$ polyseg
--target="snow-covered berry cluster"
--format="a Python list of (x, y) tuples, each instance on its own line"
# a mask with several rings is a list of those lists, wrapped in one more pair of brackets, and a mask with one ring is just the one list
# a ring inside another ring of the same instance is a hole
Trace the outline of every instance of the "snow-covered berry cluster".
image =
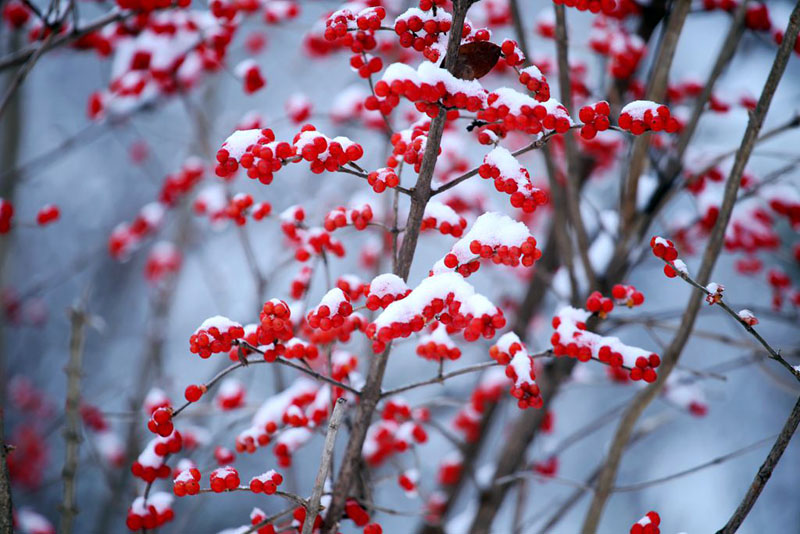
[(536, 100), (540, 102), (547, 102), (550, 98), (550, 88), (546, 78), (538, 67), (532, 65), (520, 70), (519, 77), (519, 82), (524, 85)]
[(442, 235), (451, 235), (454, 237), (461, 237), (467, 225), (467, 221), (448, 205), (435, 201), (429, 201), (426, 205), (424, 212), (420, 231), (432, 230), (437, 229)]
[[(398, 167), (402, 161), (408, 165), (412, 165), (417, 174), (420, 170), (427, 141), (427, 136), (430, 125), (430, 121), (421, 121), (404, 130), (394, 133), (391, 137), (390, 141), (393, 147), (392, 153), (388, 156), (386, 164), (388, 168), (393, 169)], [(441, 146), (437, 154), (441, 154)]]
[[(111, 257), (120, 261), (128, 258), (131, 252), (140, 245), (143, 240), (150, 236), (162, 225), (165, 214), (165, 205), (159, 202), (151, 202), (142, 207), (134, 220), (130, 223), (123, 222), (116, 226), (109, 237), (108, 248)], [(14, 214), (12, 209), (9, 216), (4, 216), (2, 212), (4, 208), (0, 205), (0, 230), (2, 230), (4, 220), (10, 221), (10, 216)]]
[(340, 288), (333, 288), (325, 294), (318, 305), (307, 313), (306, 320), (311, 327), (325, 331), (341, 326), (346, 318), (352, 313), (353, 307), (348, 296)]
[(270, 129), (250, 129), (236, 131), (227, 138), (216, 155), (217, 164), (215, 170), (216, 175), (227, 180), (232, 179), (240, 166), (245, 169), (248, 177), (257, 180), (266, 185), (271, 183), (273, 179), (273, 173), (278, 171), (285, 163), (296, 155), (295, 151), (292, 145), (286, 142), (276, 142), (274, 132)]
[(416, 348), (416, 354), (426, 359), (435, 361), (456, 360), (461, 357), (461, 352), (447, 333), (447, 329), (442, 325), (438, 324), (428, 333), (420, 337), (419, 341)]
[(600, 318), (604, 318), (614, 309), (614, 302), (609, 298), (604, 296), (598, 291), (594, 291), (587, 297), (586, 304), (586, 309), (592, 313), (597, 314)]
[(569, 356), (583, 362), (595, 359), (619, 371), (623, 366), (629, 368), (629, 379), (636, 380), (655, 381), (657, 377), (655, 369), (660, 365), (660, 359), (658, 355), (637, 347), (627, 345), (618, 338), (609, 336), (603, 336), (586, 330), (586, 320), (593, 314), (588, 310), (565, 307), (552, 319), (552, 325), (555, 331), (551, 338), (554, 355), (559, 356)]
[(403, 299), (392, 303), (371, 323), (367, 326), (366, 335), (373, 340), (373, 351), (382, 352), (388, 343), (397, 338), (408, 338), (412, 333), (421, 331), (427, 323), (436, 320), (445, 325), (450, 333), (462, 331), (466, 340), (474, 341), (482, 336), (488, 339), (494, 336), (495, 330), (504, 326), (506, 321), (501, 310), (495, 306), (484, 296), (476, 293), (473, 287), (465, 281), (463, 277), (455, 273), (445, 272), (431, 276), (424, 280)]
[(373, 49), (378, 45), (374, 33), (381, 28), (381, 24), (387, 13), (383, 7), (365, 7), (356, 11), (363, 4), (353, 3), (334, 12), (328, 16), (325, 22), (324, 39), (334, 45), (348, 48), (356, 55)]
[(541, 252), (536, 246), (536, 239), (531, 235), (527, 226), (504, 215), (494, 212), (487, 212), (477, 218), (469, 232), (452, 246), (450, 252), (441, 260), (434, 265), (433, 272), (438, 273), (453, 269), (466, 278), (480, 268), (480, 259), (491, 259), (492, 263), (513, 266), (532, 266), (541, 256)]
[(410, 8), (395, 19), (394, 30), (399, 38), (399, 44), (404, 48), (410, 48), (423, 53), (424, 57), (436, 64), (444, 53), (444, 43), (442, 43), (442, 35), (450, 31), (452, 24), (452, 17), (445, 9), (430, 10)]
[(235, 322), (223, 316), (214, 316), (205, 320), (190, 337), (189, 341), (190, 345), (190, 352), (197, 354), (202, 358), (208, 358), (213, 354), (225, 352), (229, 352), (235, 340), (242, 338), (244, 335), (244, 329), (241, 324)]
[(260, 323), (257, 329), (258, 344), (267, 345), (279, 341), (287, 341), (292, 338), (291, 310), (287, 303), (279, 299), (273, 298), (264, 304), (260, 313)]
[(412, 410), (408, 404), (401, 399), (393, 398), (385, 403), (381, 415), (381, 419), (370, 425), (368, 429), (362, 452), (362, 456), (369, 465), (376, 466), (381, 464), (393, 455), (407, 451), (414, 443), (425, 443), (428, 437), (421, 423), (427, 421), (428, 417), (427, 410), (421, 409)]
[(374, 192), (381, 193), (387, 189), (385, 188), (396, 188), (399, 184), (399, 179), (396, 173), (391, 168), (381, 168), (371, 172), (367, 176), (368, 183), (372, 187)]
[(667, 239), (657, 236), (652, 236), (650, 243), (653, 254), (657, 257), (663, 260), (666, 264), (664, 267), (664, 273), (667, 277), (672, 278), (676, 277), (678, 272), (688, 273), (685, 263), (678, 258), (678, 254), (673, 242)]
[(188, 495), (195, 495), (199, 493), (200, 487), (199, 483), (202, 475), (196, 467), (192, 467), (181, 471), (173, 478), (173, 491), (176, 496), (181, 497)]
[(170, 474), (170, 470), (165, 461), (167, 455), (179, 452), (183, 446), (182, 437), (179, 432), (173, 431), (165, 437), (158, 437), (151, 439), (131, 466), (131, 471), (134, 476), (143, 480), (149, 484), (158, 478), (167, 478)]
[(312, 173), (319, 174), (325, 171), (335, 171), (340, 167), (360, 159), (363, 155), (363, 148), (358, 144), (343, 136), (338, 136), (332, 139), (319, 132), (311, 125), (305, 125), (294, 138), (293, 145), (297, 154), (310, 163), (310, 169)]
[(234, 69), (235, 74), (242, 80), (244, 94), (252, 94), (265, 87), (266, 81), (258, 64), (251, 57), (240, 62)]
[(163, 437), (168, 437), (173, 433), (174, 427), (172, 420), (172, 408), (168, 406), (162, 406), (153, 410), (147, 424), (148, 429), (153, 433)]
[(615, 284), (612, 288), (611, 294), (617, 304), (623, 304), (630, 308), (643, 304), (645, 296), (632, 285)]
[(581, 128), (580, 133), (583, 138), (589, 140), (594, 138), (598, 132), (607, 130), (610, 126), (609, 116), (610, 112), (610, 107), (607, 101), (601, 101), (592, 105), (588, 105), (581, 108), (579, 112), (579, 118), (584, 124)]
[(250, 490), (254, 493), (263, 493), (267, 495), (271, 495), (275, 493), (277, 489), (283, 482), (283, 478), (281, 474), (274, 470), (268, 470), (268, 471), (251, 479), (249, 483)]
[(231, 466), (225, 466), (216, 469), (210, 473), (210, 486), (213, 492), (218, 493), (237, 488), (240, 482), (238, 471)]
[(660, 534), (659, 526), (661, 521), (659, 514), (654, 511), (650, 511), (638, 521), (631, 526), (630, 534)]
[(58, 220), (60, 216), (60, 210), (58, 206), (53, 204), (48, 204), (39, 209), (38, 213), (37, 211), (36, 221), (39, 226), (45, 226), (54, 222)]
[(373, 218), (373, 212), (372, 208), (368, 203), (361, 206), (349, 209), (342, 206), (333, 209), (324, 217), (324, 227), (326, 231), (331, 232), (339, 228), (351, 225), (357, 230), (364, 230)]
[(171, 507), (173, 502), (173, 497), (169, 493), (163, 492), (155, 492), (147, 497), (143, 496), (137, 497), (133, 502), (127, 513), (126, 524), (129, 530), (134, 531), (139, 531), (143, 529), (153, 530), (174, 519), (174, 513)]
[(540, 390), (535, 381), (534, 360), (529, 354), (525, 346), (516, 334), (509, 332), (499, 338), (496, 344), (490, 348), (490, 355), (499, 363), (505, 366), (505, 374), (512, 382), (510, 394), (517, 399), (518, 408), (525, 409), (530, 407), (539, 408), (543, 405), (543, 400), (540, 395)]
[(391, 273), (386, 273), (377, 276), (370, 282), (365, 291), (367, 309), (374, 311), (380, 308), (385, 308), (395, 301), (406, 297), (412, 291), (408, 287), (403, 279), (396, 275)]
[(623, 129), (630, 132), (634, 135), (640, 135), (647, 131), (674, 133), (679, 130), (679, 125), (678, 120), (671, 116), (669, 108), (651, 101), (637, 100), (627, 104), (622, 108), (619, 118), (619, 126)]
[(521, 209), (526, 213), (531, 213), (539, 206), (547, 204), (548, 200), (547, 192), (534, 186), (529, 173), (507, 149), (498, 146), (487, 154), (478, 170), (480, 176), (485, 179), (493, 179), (495, 188), (500, 192), (510, 195), (510, 202), (513, 207)]

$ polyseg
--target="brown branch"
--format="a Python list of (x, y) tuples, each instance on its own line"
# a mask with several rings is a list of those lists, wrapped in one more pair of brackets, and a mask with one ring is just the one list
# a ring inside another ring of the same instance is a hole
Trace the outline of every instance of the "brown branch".
[(74, 308), (69, 311), (71, 327), (70, 334), (70, 347), (68, 364), (65, 370), (67, 377), (67, 390), (65, 416), (66, 422), (64, 432), (65, 444), (65, 459), (62, 471), (63, 485), (63, 491), (59, 532), (68, 534), (72, 532), (74, 516), (78, 513), (76, 498), (76, 479), (81, 438), (81, 418), (80, 411), (82, 362), (85, 338), (85, 329), (88, 319), (85, 310), (78, 308)]
[(329, 421), (328, 428), (324, 443), (322, 457), (310, 499), (306, 508), (307, 512), (303, 527), (302, 534), (311, 534), (316, 519), (321, 509), (320, 503), (326, 480), (331, 467), (333, 456), (336, 436), (344, 413), (344, 409), (346, 402), (344, 398), (338, 398)]
[[(793, 10), (785, 35), (786, 39), (780, 46), (756, 107), (751, 115), (738, 152), (726, 184), (718, 217), (709, 239), (697, 277), (699, 284), (706, 285), (723, 245), (725, 230), (729, 221), (741, 182), (741, 178), (780, 80), (784, 72), (800, 27), (800, 2)], [(701, 293), (693, 293), (682, 318), (680, 328), (664, 355), (656, 382), (637, 394), (618, 427), (599, 478), (596, 491), (583, 525), (582, 532), (588, 534), (596, 532), (606, 503), (614, 483), (623, 452), (636, 422), (644, 410), (662, 389), (669, 375), (676, 364), (689, 337), (700, 307)]]
[[(336, 482), (329, 510), (326, 514), (323, 533), (328, 534), (334, 532), (344, 509), (344, 505), (358, 474), (363, 444), (374, 412), (381, 395), (381, 387), (391, 346), (372, 359), (360, 400), (356, 412), (348, 443)], [(405, 232), (394, 273), (407, 281), (413, 259), (425, 208), (431, 196), (431, 183), (446, 119), (446, 111), (440, 108), (438, 115), (431, 122), (418, 178), (413, 191)], [(455, 0), (453, 4), (452, 28), (448, 37), (447, 52), (443, 64), (451, 73), (456, 62), (466, 14), (473, 0)]]
[[(680, 35), (691, 4), (691, 0), (675, 0), (669, 18), (660, 43), (658, 53), (654, 61), (645, 96), (645, 100), (661, 102), (665, 95), (670, 70), (674, 57)], [(643, 135), (637, 137), (633, 144), (629, 163), (627, 176), (624, 182), (621, 207), (621, 226), (626, 233), (636, 213), (637, 196), (639, 179), (645, 168), (647, 151), (650, 143), (650, 135)]]
[[(575, 234), (578, 248), (578, 254), (581, 260), (589, 287), (597, 288), (597, 279), (589, 257), (589, 239), (580, 211), (580, 182), (577, 175), (579, 166), (578, 161), (579, 156), (573, 135), (569, 132), (564, 138), (567, 168), (566, 191), (566, 200), (567, 216)], [(572, 110), (572, 98), (568, 52), (568, 39), (565, 10), (563, 4), (555, 4), (556, 27), (555, 32), (559, 82), (562, 104)]]
[[(739, 506), (723, 528), (715, 534), (734, 534), (747, 516), (758, 498), (789, 443), (800, 422), (800, 397), (796, 403), (790, 415), (772, 447), (767, 457), (759, 469), (752, 483)], [(795, 13), (791, 15), (794, 19)]]

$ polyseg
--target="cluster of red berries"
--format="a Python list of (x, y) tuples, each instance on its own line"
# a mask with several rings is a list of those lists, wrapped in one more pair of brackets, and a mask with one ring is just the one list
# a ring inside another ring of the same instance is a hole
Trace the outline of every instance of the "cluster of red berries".
[(320, 255), (324, 252), (330, 253), (338, 257), (343, 257), (345, 253), (343, 245), (340, 241), (332, 237), (328, 232), (321, 228), (314, 228), (307, 230), (298, 228), (295, 224), (285, 222), (280, 226), (285, 235), (296, 248), (295, 253), (295, 259), (300, 262), (304, 262), (309, 260), (313, 254)]
[(167, 478), (170, 474), (170, 469), (165, 463), (165, 459), (167, 455), (177, 453), (182, 449), (183, 445), (181, 434), (176, 431), (165, 437), (160, 437), (152, 439), (133, 463), (131, 467), (131, 471), (134, 476), (141, 479), (147, 483), (151, 483), (158, 478)]
[(146, 498), (143, 496), (137, 497), (133, 502), (127, 513), (126, 524), (129, 530), (136, 532), (144, 529), (153, 530), (170, 521), (174, 518), (174, 513), (171, 507), (173, 499), (171, 495), (165, 492), (155, 492)]
[(307, 314), (306, 321), (313, 328), (325, 331), (342, 326), (346, 317), (352, 313), (353, 309), (348, 296), (339, 288), (333, 288), (324, 296), (319, 304)]
[(425, 58), (432, 62), (437, 62), (440, 58), (440, 50), (435, 46), (439, 41), (440, 35), (446, 33), (451, 29), (452, 23), (451, 16), (445, 10), (430, 11), (422, 9), (411, 8), (395, 19), (394, 31), (399, 37), (399, 44), (404, 48), (412, 48), (418, 52), (422, 52)]
[[(547, 130), (562, 134), (568, 131), (571, 125), (569, 114), (565, 107), (550, 99), (544, 104), (538, 102), (534, 99), (508, 88), (502, 88), (489, 94), (486, 107), (477, 112), (477, 119), (491, 123), (500, 123), (489, 125), (486, 129), (501, 137), (505, 136), (508, 131), (518, 130), (531, 135)], [(489, 144), (493, 142), (490, 136), (478, 136), (481, 144)]]
[(384, 407), (381, 420), (374, 423), (369, 427), (365, 444), (364, 453), (365, 459), (370, 466), (377, 466), (393, 455), (404, 452), (414, 443), (425, 443), (429, 437), (420, 423), (427, 421), (429, 415), (426, 410), (412, 410), (404, 401), (390, 400)]
[(18, 29), (23, 27), (28, 22), (31, 14), (27, 7), (21, 2), (15, 0), (11, 0), (3, 6), (3, 18), (12, 29)]
[(296, 153), (309, 162), (311, 172), (319, 174), (325, 171), (334, 171), (347, 164), (359, 160), (363, 155), (363, 148), (358, 144), (345, 137), (338, 137), (331, 139), (316, 130), (313, 125), (305, 125), (295, 137), (293, 143)]
[(240, 482), (238, 471), (234, 468), (230, 466), (226, 466), (218, 468), (211, 472), (210, 477), (210, 487), (215, 493), (219, 493), (237, 488)]
[[(460, 276), (453, 273), (442, 273), (426, 279), (404, 299), (394, 303), (372, 323), (367, 326), (366, 335), (373, 340), (373, 350), (378, 353), (385, 349), (386, 343), (398, 338), (407, 338), (413, 333), (421, 331), (427, 323), (436, 319), (447, 327), (449, 333), (463, 331), (464, 338), (468, 341), (475, 341), (482, 336), (489, 339), (495, 335), (495, 330), (506, 325), (506, 320), (501, 310), (489, 303), (485, 297), (474, 293), (474, 289)], [(397, 317), (411, 317), (401, 321)]]
[[(281, 354), (288, 359), (294, 359), (315, 360), (319, 354), (319, 350), (317, 346), (311, 343), (302, 340), (298, 338), (293, 338), (285, 344), (285, 351)], [(267, 356), (267, 351), (265, 351), (265, 358), (269, 360)]]
[[(393, 169), (397, 167), (401, 161), (414, 166), (414, 170), (418, 173), (421, 167), (422, 162), (427, 140), (427, 131), (429, 127), (429, 123), (422, 125), (416, 125), (410, 129), (394, 133), (390, 140), (393, 147), (392, 153), (387, 159), (387, 167)], [(441, 154), (441, 146), (437, 154)]]
[(451, 486), (457, 484), (461, 479), (463, 472), (463, 458), (459, 455), (453, 455), (447, 457), (440, 462), (437, 478), (439, 484), (445, 486)]
[(258, 344), (267, 345), (277, 341), (287, 341), (292, 338), (291, 311), (287, 303), (279, 299), (273, 298), (264, 304), (260, 313), (260, 323), (257, 330), (258, 340)]
[(4, 234), (8, 232), (11, 228), (11, 223), (13, 218), (14, 212), (14, 208), (12, 203), (0, 197), (0, 234)]
[(619, 127), (630, 132), (634, 135), (640, 135), (649, 130), (657, 132), (664, 131), (668, 133), (674, 133), (678, 131), (680, 127), (679, 121), (670, 115), (670, 109), (666, 106), (657, 104), (652, 101), (633, 101), (622, 108), (619, 119)]
[(382, 6), (365, 8), (356, 13), (347, 8), (340, 9), (329, 16), (326, 20), (326, 27), (323, 35), (325, 40), (350, 49), (353, 53), (357, 54), (374, 49), (377, 45), (374, 32), (380, 29), (382, 21), (386, 16), (386, 11)]
[(285, 104), (286, 114), (294, 124), (299, 124), (305, 121), (310, 117), (312, 110), (312, 102), (307, 96), (301, 93), (290, 95)]
[(181, 497), (188, 495), (195, 495), (199, 493), (200, 487), (199, 483), (201, 479), (201, 472), (196, 468), (191, 468), (181, 471), (173, 480), (173, 491), (176, 496)]
[(383, 68), (383, 62), (381, 58), (367, 54), (354, 54), (350, 60), (350, 67), (357, 72), (361, 78), (368, 78), (373, 74), (380, 72)]
[[(166, 206), (158, 202), (151, 202), (142, 207), (132, 223), (122, 223), (116, 226), (109, 237), (108, 248), (110, 256), (117, 260), (122, 260), (139, 244), (158, 229), (163, 221)], [(0, 205), (0, 231), (2, 231), (4, 217), (1, 212), (5, 209)]]
[(296, 155), (293, 146), (286, 142), (275, 142), (274, 132), (270, 129), (238, 130), (228, 138), (216, 155), (217, 164), (214, 170), (217, 176), (229, 180), (233, 177), (240, 165), (247, 170), (247, 176), (252, 179), (256, 179), (266, 185), (272, 183), (274, 173), (281, 169), (284, 164)]
[(236, 458), (235, 453), (229, 449), (225, 447), (220, 446), (216, 446), (214, 450), (214, 457), (218, 465), (223, 466), (230, 464), (234, 462)]
[(792, 198), (791, 195), (782, 196), (780, 195), (774, 195), (769, 200), (769, 205), (772, 210), (779, 215), (786, 217), (793, 228), (800, 228), (800, 200), (796, 197)]
[(658, 236), (653, 236), (651, 239), (650, 244), (653, 254), (667, 263), (664, 267), (664, 274), (671, 279), (678, 275), (674, 267), (681, 260), (678, 260), (678, 253), (672, 241)]
[(370, 204), (365, 204), (360, 208), (354, 208), (348, 209), (342, 206), (333, 209), (325, 216), (323, 225), (326, 231), (331, 232), (339, 228), (342, 228), (348, 225), (352, 225), (357, 230), (364, 230), (373, 218), (373, 212)]
[(657, 377), (655, 370), (660, 364), (660, 358), (655, 354), (636, 347), (632, 347), (624, 344), (616, 337), (605, 337), (595, 333), (587, 331), (585, 322), (592, 313), (586, 310), (568, 307), (563, 309), (552, 319), (552, 325), (555, 331), (551, 337), (554, 356), (567, 356), (585, 362), (593, 358), (610, 366), (614, 372), (622, 372), (622, 368), (626, 363), (630, 365), (629, 376), (631, 380), (644, 380), (649, 383), (655, 381)]
[(190, 346), (190, 352), (197, 354), (202, 358), (208, 358), (213, 354), (230, 351), (234, 342), (244, 336), (244, 329), (241, 325), (221, 316), (215, 316), (204, 321), (194, 334), (191, 335), (189, 340)]
[(422, 336), (416, 348), (416, 354), (426, 359), (439, 362), (446, 360), (458, 360), (461, 356), (461, 351), (453, 342), (448, 335), (446, 329), (442, 325), (437, 325), (431, 333)]
[(746, 8), (745, 19), (745, 26), (749, 29), (755, 31), (764, 31), (769, 32), (772, 28), (772, 24), (767, 6), (763, 3), (757, 3), (754, 5), (750, 5)]
[(496, 147), (484, 157), (483, 163), (478, 168), (479, 175), (485, 179), (493, 179), (496, 190), (510, 196), (510, 202), (513, 207), (521, 209), (526, 213), (533, 213), (537, 207), (547, 204), (548, 200), (546, 192), (534, 186), (531, 180), (528, 170), (521, 166), (511, 153), (503, 147)]
[(543, 404), (539, 386), (535, 382), (534, 360), (529, 354), (525, 346), (515, 333), (509, 332), (500, 337), (497, 343), (490, 348), (490, 355), (499, 363), (505, 366), (505, 374), (511, 381), (510, 394), (517, 399), (517, 404), (520, 409), (535, 408), (540, 408)]
[(550, 88), (546, 78), (542, 73), (540, 69), (533, 65), (520, 70), (519, 78), (519, 82), (524, 85), (537, 101), (541, 102), (545, 102), (550, 99)]
[(654, 511), (650, 511), (630, 528), (630, 534), (660, 534), (659, 524), (660, 525), (660, 515)]
[(388, 307), (391, 303), (406, 297), (412, 291), (407, 286), (404, 280), (398, 276), (390, 273), (386, 273), (375, 277), (365, 289), (366, 301), (366, 308), (372, 311), (382, 308)]
[(60, 216), (60, 211), (58, 206), (51, 204), (49, 204), (44, 206), (38, 211), (36, 220), (38, 225), (43, 226), (47, 225), (58, 220)]
[(350, 299), (352, 301), (358, 300), (362, 296), (366, 294), (368, 288), (368, 284), (363, 282), (361, 279), (354, 275), (344, 275), (338, 278), (335, 285), (345, 293)]
[(526, 267), (532, 266), (541, 256), (541, 252), (536, 246), (536, 239), (530, 235), (520, 246), (494, 245), (482, 244), (479, 240), (472, 240), (469, 245), (469, 251), (478, 258), (466, 263), (460, 263), (457, 255), (451, 252), (444, 257), (444, 265), (451, 269), (455, 269), (465, 278), (479, 269), (480, 263), (477, 259), (491, 259), (493, 263), (511, 266), (517, 266), (522, 265)]
[(433, 230), (437, 230), (444, 235), (451, 235), (457, 238), (462, 236), (467, 224), (466, 218), (462, 217), (454, 210), (445, 204), (434, 201), (430, 201), (426, 206), (421, 225), (420, 231)]
[(640, 292), (632, 285), (615, 284), (612, 288), (612, 296), (617, 303), (623, 303), (630, 308), (641, 305), (644, 301), (644, 295)]
[(310, 266), (304, 264), (291, 283), (290, 290), (290, 295), (292, 299), (301, 300), (310, 286), (311, 276), (313, 272)]
[[(507, 65), (511, 67), (517, 66), (523, 63), (525, 59), (525, 56), (514, 40), (510, 39), (505, 39), (501, 44), (501, 53)], [(477, 37), (477, 31), (476, 33), (476, 39)]]
[(344, 321), (340, 326), (331, 328), (327, 331), (313, 328), (305, 322), (303, 324), (303, 334), (313, 343), (319, 345), (325, 345), (337, 341), (344, 343), (349, 341), (353, 332), (358, 331), (363, 332), (367, 325), (366, 319), (358, 313), (354, 313), (344, 319)]
[(372, 187), (374, 192), (381, 193), (387, 189), (385, 188), (396, 188), (399, 184), (399, 179), (396, 173), (391, 168), (382, 168), (369, 173), (367, 177), (368, 183)]
[(580, 133), (583, 138), (589, 140), (594, 138), (598, 132), (607, 130), (610, 126), (609, 116), (610, 112), (610, 107), (607, 101), (601, 101), (592, 105), (588, 105), (581, 108), (579, 112), (579, 118), (584, 124), (581, 128)]
[(617, 5), (615, 0), (553, 0), (554, 4), (575, 8), (580, 11), (589, 11), (594, 14), (602, 13), (606, 15), (612, 15), (615, 13)]
[(605, 318), (607, 314), (613, 310), (614, 306), (612, 299), (605, 297), (598, 291), (593, 291), (588, 297), (586, 303), (586, 309), (592, 313), (597, 314), (602, 318)]
[(172, 415), (173, 411), (171, 407), (167, 406), (157, 408), (153, 411), (147, 424), (148, 429), (153, 433), (163, 437), (168, 437), (173, 433), (174, 427), (172, 420)]
[(263, 493), (267, 495), (271, 495), (275, 493), (283, 481), (283, 476), (274, 470), (270, 470), (260, 475), (252, 478), (249, 484), (250, 490), (254, 493)]

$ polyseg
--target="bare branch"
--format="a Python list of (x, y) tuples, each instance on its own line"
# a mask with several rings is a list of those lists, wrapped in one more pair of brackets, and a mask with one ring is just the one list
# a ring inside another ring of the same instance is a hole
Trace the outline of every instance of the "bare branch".
[(336, 436), (344, 413), (344, 409), (346, 402), (344, 398), (338, 398), (328, 424), (328, 430), (325, 438), (320, 466), (315, 481), (311, 497), (306, 508), (307, 512), (302, 531), (303, 534), (311, 534), (316, 518), (320, 511), (320, 502), (321, 498), (331, 465), (334, 451)]
[(85, 311), (81, 308), (74, 308), (69, 311), (71, 325), (69, 361), (65, 371), (67, 376), (67, 388), (64, 438), (66, 443), (65, 450), (65, 459), (62, 471), (63, 491), (59, 532), (70, 534), (72, 530), (74, 517), (78, 514), (76, 499), (76, 479), (81, 438), (81, 418), (80, 414), (82, 361), (85, 337), (85, 329), (88, 318)]

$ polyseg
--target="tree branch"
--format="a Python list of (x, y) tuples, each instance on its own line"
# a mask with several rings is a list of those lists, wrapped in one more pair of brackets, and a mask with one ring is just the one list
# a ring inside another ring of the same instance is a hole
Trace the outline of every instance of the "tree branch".
[(302, 534), (311, 534), (317, 516), (321, 510), (320, 503), (326, 480), (331, 467), (333, 456), (336, 436), (344, 413), (344, 409), (346, 402), (344, 398), (339, 398), (336, 402), (331, 416), (329, 421), (328, 428), (324, 443), (322, 457), (313, 488), (312, 495), (306, 508), (307, 512), (303, 527)]

